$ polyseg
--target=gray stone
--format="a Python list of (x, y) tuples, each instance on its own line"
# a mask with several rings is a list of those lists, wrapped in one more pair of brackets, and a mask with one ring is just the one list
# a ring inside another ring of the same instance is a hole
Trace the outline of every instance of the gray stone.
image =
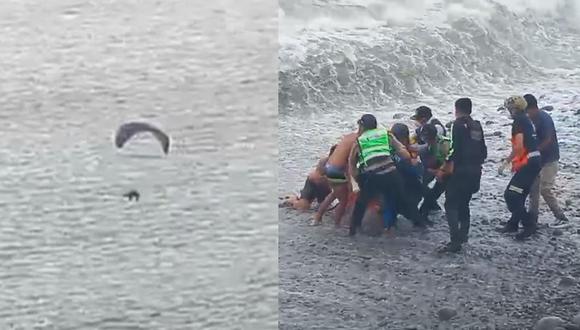
[(438, 317), (440, 321), (447, 321), (451, 319), (456, 316), (457, 316), (457, 311), (454, 309), (450, 307), (444, 307), (438, 311)]
[(546, 111), (550, 112), (548, 111), (553, 111), (554, 107), (550, 105), (546, 106), (545, 106), (540, 109)]
[(545, 317), (538, 321), (535, 326), (533, 330), (554, 330), (559, 327), (563, 326), (565, 323), (561, 318), (553, 316), (549, 316), (551, 317)]
[(560, 229), (555, 229), (552, 234), (555, 236), (561, 236), (565, 233)]
[(580, 330), (580, 325), (568, 324), (564, 326), (564, 330)]
[(579, 314), (577, 315), (573, 318), (572, 324), (573, 323), (575, 325), (580, 326), (580, 314)]
[(576, 281), (574, 278), (570, 277), (564, 277), (560, 280), (559, 285), (561, 287), (571, 287), (576, 285)]

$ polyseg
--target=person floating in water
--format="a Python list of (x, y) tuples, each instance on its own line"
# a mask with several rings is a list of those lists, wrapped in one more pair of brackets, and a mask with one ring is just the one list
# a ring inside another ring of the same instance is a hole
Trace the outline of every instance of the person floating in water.
[(529, 201), (529, 212), (537, 224), (539, 209), (539, 199), (541, 195), (556, 219), (556, 222), (549, 226), (554, 228), (561, 227), (565, 227), (569, 225), (568, 219), (559, 205), (557, 198), (553, 195), (553, 189), (558, 171), (558, 162), (560, 157), (558, 140), (554, 123), (552, 119), (548, 113), (538, 108), (537, 101), (535, 97), (530, 94), (523, 95), (527, 103), (527, 107), (526, 111), (528, 116), (532, 121), (535, 127), (538, 141), (538, 150), (541, 155), (541, 167), (540, 174), (533, 184), (530, 190)]
[(522, 96), (513, 96), (506, 99), (503, 106), (509, 111), (513, 119), (512, 126), (512, 136), (511, 141), (512, 147), (512, 151), (509, 156), (503, 159), (498, 171), (501, 175), (506, 168), (511, 164), (513, 175), (505, 191), (504, 196), (508, 209), (511, 213), (511, 217), (507, 223), (500, 231), (504, 233), (518, 232), (520, 221), (524, 228), (522, 232), (518, 233), (515, 237), (519, 240), (523, 240), (534, 234), (537, 226), (531, 214), (526, 210), (525, 202), (534, 182), (539, 174), (541, 169), (541, 155), (538, 150), (536, 136), (532, 122), (526, 115), (527, 102)]

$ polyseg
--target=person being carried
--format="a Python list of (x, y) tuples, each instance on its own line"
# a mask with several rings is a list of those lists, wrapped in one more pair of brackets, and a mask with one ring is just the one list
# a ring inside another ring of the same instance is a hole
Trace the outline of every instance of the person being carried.
[(378, 129), (376, 118), (370, 114), (365, 114), (357, 122), (359, 126), (356, 142), (350, 151), (349, 162), (350, 172), (357, 181), (360, 189), (354, 208), (349, 234), (351, 236), (355, 235), (358, 227), (362, 226), (362, 220), (369, 202), (376, 197), (381, 195), (388, 200), (394, 203), (401, 214), (413, 222), (414, 226), (424, 228), (428, 222), (427, 218), (421, 217), (417, 208), (404, 193), (404, 185), (403, 180), (395, 165), (392, 156), (395, 152), (404, 159), (411, 159), (410, 154), (402, 144), (390, 133), (385, 129)]
[[(298, 210), (304, 211), (310, 209), (314, 201), (316, 200), (320, 208), (324, 200), (330, 195), (332, 191), (324, 172), (324, 167), (328, 158), (334, 151), (337, 145), (333, 145), (330, 149), (329, 155), (321, 158), (314, 169), (310, 172), (305, 181), (304, 186), (301, 190), (299, 196), (294, 195), (287, 197), (284, 203)], [(330, 202), (331, 204), (334, 200), (333, 198)]]
[(525, 202), (533, 184), (540, 172), (541, 166), (541, 156), (538, 150), (536, 136), (532, 123), (526, 115), (527, 102), (522, 96), (513, 96), (506, 99), (503, 106), (509, 111), (513, 119), (512, 126), (512, 151), (509, 156), (503, 159), (498, 171), (501, 174), (511, 164), (513, 175), (505, 191), (504, 196), (508, 209), (511, 213), (510, 221), (499, 231), (504, 233), (517, 232), (520, 221), (524, 227), (523, 231), (516, 235), (516, 240), (523, 240), (534, 234), (537, 226), (531, 214), (526, 210)]
[(399, 142), (401, 142), (405, 148), (409, 153), (411, 157), (410, 159), (404, 159), (395, 153), (392, 157), (395, 162), (397, 169), (403, 178), (405, 184), (406, 192), (415, 205), (418, 205), (423, 196), (421, 178), (421, 174), (423, 171), (422, 165), (418, 158), (418, 154), (411, 148), (409, 130), (406, 124), (396, 123), (391, 128), (391, 132)]
[(553, 189), (558, 170), (559, 160), (560, 157), (558, 140), (554, 123), (552, 119), (548, 113), (538, 108), (536, 97), (530, 94), (525, 94), (524, 98), (527, 102), (527, 107), (526, 111), (528, 116), (532, 121), (535, 127), (538, 141), (538, 150), (541, 155), (541, 169), (538, 177), (533, 184), (529, 196), (529, 212), (537, 224), (539, 209), (539, 202), (540, 194), (557, 220), (556, 222), (550, 225), (550, 227), (565, 227), (569, 225), (568, 219), (559, 205), (557, 198), (553, 195)]
[(335, 226), (340, 226), (341, 221), (346, 209), (351, 188), (347, 179), (348, 163), (348, 159), (351, 148), (355, 144), (357, 137), (357, 133), (353, 132), (343, 136), (331, 155), (329, 156), (324, 168), (325, 177), (330, 185), (332, 192), (323, 202), (316, 213), (313, 220), (312, 225), (317, 225), (321, 224), (323, 216), (334, 199), (338, 199), (338, 204), (335, 213)]
[[(433, 176), (436, 174), (438, 169), (444, 164), (449, 153), (450, 145), (450, 139), (444, 136), (438, 135), (438, 133), (435, 125), (431, 124), (426, 124), (422, 129), (420, 133), (422, 140), (426, 142), (427, 147), (427, 151), (423, 159), (423, 164), (425, 171)], [(431, 189), (428, 185), (422, 185), (423, 191), (422, 195), (424, 199), (420, 209), (421, 213), (426, 214), (433, 210), (439, 210), (441, 209), (437, 201), (445, 190), (445, 181), (438, 181), (437, 179), (434, 185)]]
[(472, 108), (471, 98), (461, 98), (455, 101), (455, 120), (452, 125), (450, 150), (442, 167), (434, 172), (438, 181), (446, 181), (445, 200), (445, 209), (450, 235), (450, 242), (437, 250), (442, 253), (447, 252), (456, 253), (462, 250), (462, 245), (468, 241), (468, 237), (470, 225), (470, 211), (469, 204), (473, 195), (479, 191), (482, 171), (482, 165), (487, 157), (487, 150), (481, 123), (471, 118)]
[[(412, 141), (412, 147), (414, 151), (418, 152), (420, 158), (423, 163), (429, 158), (429, 147), (423, 138), (421, 132), (426, 125), (433, 125), (436, 129), (438, 137), (443, 137), (447, 135), (447, 131), (444, 125), (438, 119), (434, 117), (430, 108), (426, 106), (420, 106), (415, 110), (415, 114), (410, 118), (418, 124), (411, 139)], [(425, 166), (422, 175), (422, 191), (427, 191), (428, 187), (435, 177), (433, 175)], [(429, 205), (425, 205), (424, 210), (428, 207), (430, 208), (425, 211), (435, 210), (439, 210), (441, 209), (438, 204), (431, 204)]]

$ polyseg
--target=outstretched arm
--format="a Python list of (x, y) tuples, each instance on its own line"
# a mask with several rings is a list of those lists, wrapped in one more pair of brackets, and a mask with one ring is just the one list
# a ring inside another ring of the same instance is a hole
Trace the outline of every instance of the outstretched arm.
[(315, 222), (319, 222), (321, 221), (323, 216), (330, 206), (335, 199), (336, 199), (334, 191), (332, 191), (324, 200), (319, 206), (318, 210), (315, 215), (314, 218)]

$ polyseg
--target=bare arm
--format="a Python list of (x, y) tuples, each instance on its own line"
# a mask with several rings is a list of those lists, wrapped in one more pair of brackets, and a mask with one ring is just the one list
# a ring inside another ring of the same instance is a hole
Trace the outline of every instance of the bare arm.
[(427, 144), (413, 144), (409, 146), (410, 151), (417, 152), (417, 153), (429, 148)]
[(348, 165), (349, 163), (347, 177), (350, 182), (350, 177), (351, 177), (355, 178), (358, 174), (358, 170), (356, 165), (357, 163), (359, 148), (358, 143), (355, 143), (351, 149), (348, 160)]
[(318, 222), (321, 221), (323, 216), (330, 206), (335, 199), (335, 194), (333, 190), (324, 200), (319, 206), (318, 210), (314, 216), (314, 220)]

